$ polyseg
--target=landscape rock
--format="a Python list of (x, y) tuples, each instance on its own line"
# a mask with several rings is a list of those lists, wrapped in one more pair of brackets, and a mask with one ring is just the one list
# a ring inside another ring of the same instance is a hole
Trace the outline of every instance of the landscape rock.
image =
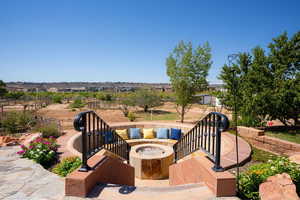
[(28, 146), (30, 143), (32, 141), (39, 137), (43, 136), (42, 135), (41, 133), (31, 133), (23, 136), (25, 137), (23, 138), (22, 139), (23, 135), (21, 138), (21, 139), (20, 143), (26, 146)]
[(14, 137), (8, 136), (0, 136), (0, 146), (10, 146), (19, 144), (19, 139)]
[(288, 174), (284, 173), (282, 174), (278, 174), (274, 176), (269, 177), (266, 181), (259, 186), (259, 193), (261, 200), (299, 200), (299, 198), (296, 192), (296, 187), (293, 183), (290, 176)]
[(0, 146), (12, 146), (22, 144), (26, 146), (28, 146), (30, 142), (34, 140), (42, 135), (41, 133), (23, 133), (21, 137), (17, 138), (18, 137), (8, 136), (0, 136)]

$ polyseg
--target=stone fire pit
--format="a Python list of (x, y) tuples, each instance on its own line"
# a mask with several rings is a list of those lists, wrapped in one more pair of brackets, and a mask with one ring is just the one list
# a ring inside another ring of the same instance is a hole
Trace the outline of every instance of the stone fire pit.
[(174, 152), (172, 147), (163, 145), (155, 144), (142, 144), (140, 145), (136, 145), (131, 148), (130, 155), (130, 163), (135, 169), (135, 177), (142, 179), (164, 179), (169, 177), (169, 166), (173, 163), (174, 157)]

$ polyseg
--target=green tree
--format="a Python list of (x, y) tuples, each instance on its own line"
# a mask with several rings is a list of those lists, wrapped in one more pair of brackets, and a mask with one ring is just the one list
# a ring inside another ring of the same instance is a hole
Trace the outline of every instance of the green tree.
[(6, 85), (1, 79), (0, 82), (0, 98), (4, 97), (5, 95), (6, 93), (7, 95), (7, 91), (5, 87), (6, 87)]
[[(245, 53), (240, 53), (237, 60), (230, 66), (224, 64), (219, 78), (224, 82), (226, 91), (220, 95), (221, 101), (228, 109), (233, 109), (233, 100), (235, 94), (237, 98), (237, 108), (243, 125), (250, 126), (255, 126), (262, 125), (266, 120), (273, 119), (278, 119), (288, 126), (293, 118), (294, 125), (299, 124), (300, 104), (300, 71), (299, 67), (300, 63), (299, 49), (300, 43), (300, 32), (289, 39), (285, 33), (274, 39), (269, 46), (269, 55), (262, 48), (257, 47), (252, 50), (251, 54)], [(233, 90), (233, 84), (237, 84), (237, 91)]]
[(52, 97), (52, 101), (55, 103), (62, 104), (63, 102), (63, 95), (61, 94), (54, 94)]
[(293, 119), (294, 124), (299, 124), (300, 106), (300, 31), (299, 31), (289, 39), (286, 32), (277, 37), (273, 39), (273, 42), (269, 44), (270, 53), (269, 57), (270, 61), (270, 70), (273, 77), (273, 90), (272, 94), (273, 98), (273, 108), (270, 114), (273, 119), (278, 119), (286, 125), (290, 125), (290, 119)]
[[(269, 99), (268, 95), (270, 88), (266, 87), (270, 77), (268, 70), (268, 61), (263, 49), (259, 47), (257, 47), (252, 50), (252, 54), (246, 53), (242, 53), (238, 54), (236, 61), (229, 66), (225, 64), (222, 69), (221, 73), (219, 77), (225, 84), (225, 92), (222, 92), (220, 97), (222, 104), (226, 106), (227, 109), (232, 110), (234, 109), (234, 98), (236, 98), (236, 107), (237, 111), (240, 115), (242, 124), (248, 126), (256, 126), (261, 125), (265, 118), (266, 118), (267, 112), (266, 106), (271, 105), (266, 103)], [(234, 122), (238, 116), (233, 116)]]
[(136, 106), (143, 108), (144, 112), (148, 112), (148, 109), (151, 108), (156, 107), (162, 104), (162, 102), (161, 98), (156, 92), (151, 90), (152, 89), (145, 88), (143, 89), (137, 90), (134, 95), (130, 96), (130, 98), (128, 102), (129, 104), (133, 103)]
[(13, 92), (10, 92), (6, 94), (7, 97), (13, 99), (13, 100), (17, 100), (21, 99), (21, 97), (25, 96), (25, 93), (21, 91), (17, 91)]
[(170, 78), (171, 83), (173, 88), (176, 100), (176, 105), (177, 111), (181, 117), (181, 122), (183, 122), (185, 114), (189, 109), (193, 101), (193, 97), (197, 91), (202, 91), (207, 85), (206, 77), (210, 68), (212, 64), (211, 57), (211, 49), (208, 42), (204, 43), (204, 45), (200, 45), (195, 48), (194, 49), (191, 42), (187, 43), (181, 41), (174, 49), (172, 53), (169, 56), (166, 61), (167, 70), (167, 74)]

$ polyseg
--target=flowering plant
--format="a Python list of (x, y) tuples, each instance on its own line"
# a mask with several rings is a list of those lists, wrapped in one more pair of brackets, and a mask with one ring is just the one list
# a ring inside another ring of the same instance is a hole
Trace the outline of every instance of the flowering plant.
[(35, 141), (30, 142), (29, 146), (27, 147), (23, 145), (20, 146), (22, 150), (17, 152), (20, 155), (24, 158), (26, 158), (31, 159), (40, 164), (46, 168), (50, 166), (51, 166), (56, 159), (56, 153), (58, 145), (56, 144), (55, 139), (51, 137), (47, 139), (39, 137), (34, 140)]
[(278, 157), (277, 159), (271, 160), (265, 163), (258, 164), (250, 166), (246, 172), (242, 173), (239, 177), (239, 191), (242, 198), (248, 199), (252, 199), (256, 200), (259, 199), (259, 185), (265, 181), (268, 177), (273, 176), (277, 174), (286, 173), (290, 175), (293, 181), (297, 188), (298, 193), (300, 190), (300, 166), (293, 162), (289, 161), (289, 159), (284, 157)]
[(274, 124), (274, 122), (270, 121), (268, 121), (267, 124), (267, 126), (273, 126)]

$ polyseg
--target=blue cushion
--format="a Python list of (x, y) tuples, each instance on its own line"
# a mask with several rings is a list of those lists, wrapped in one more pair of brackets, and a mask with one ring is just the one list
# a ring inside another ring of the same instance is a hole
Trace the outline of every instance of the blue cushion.
[(171, 128), (171, 130), (170, 139), (179, 140), (181, 137), (181, 133), (182, 135), (181, 130), (182, 129), (179, 129)]
[(169, 129), (165, 128), (161, 128), (157, 129), (157, 138), (160, 139), (168, 139), (169, 137)]
[(103, 132), (104, 140), (105, 144), (108, 144), (113, 142), (113, 133), (110, 131), (106, 131), (108, 132)]
[(130, 138), (133, 139), (140, 139), (141, 137), (140, 132), (140, 128), (130, 128)]

